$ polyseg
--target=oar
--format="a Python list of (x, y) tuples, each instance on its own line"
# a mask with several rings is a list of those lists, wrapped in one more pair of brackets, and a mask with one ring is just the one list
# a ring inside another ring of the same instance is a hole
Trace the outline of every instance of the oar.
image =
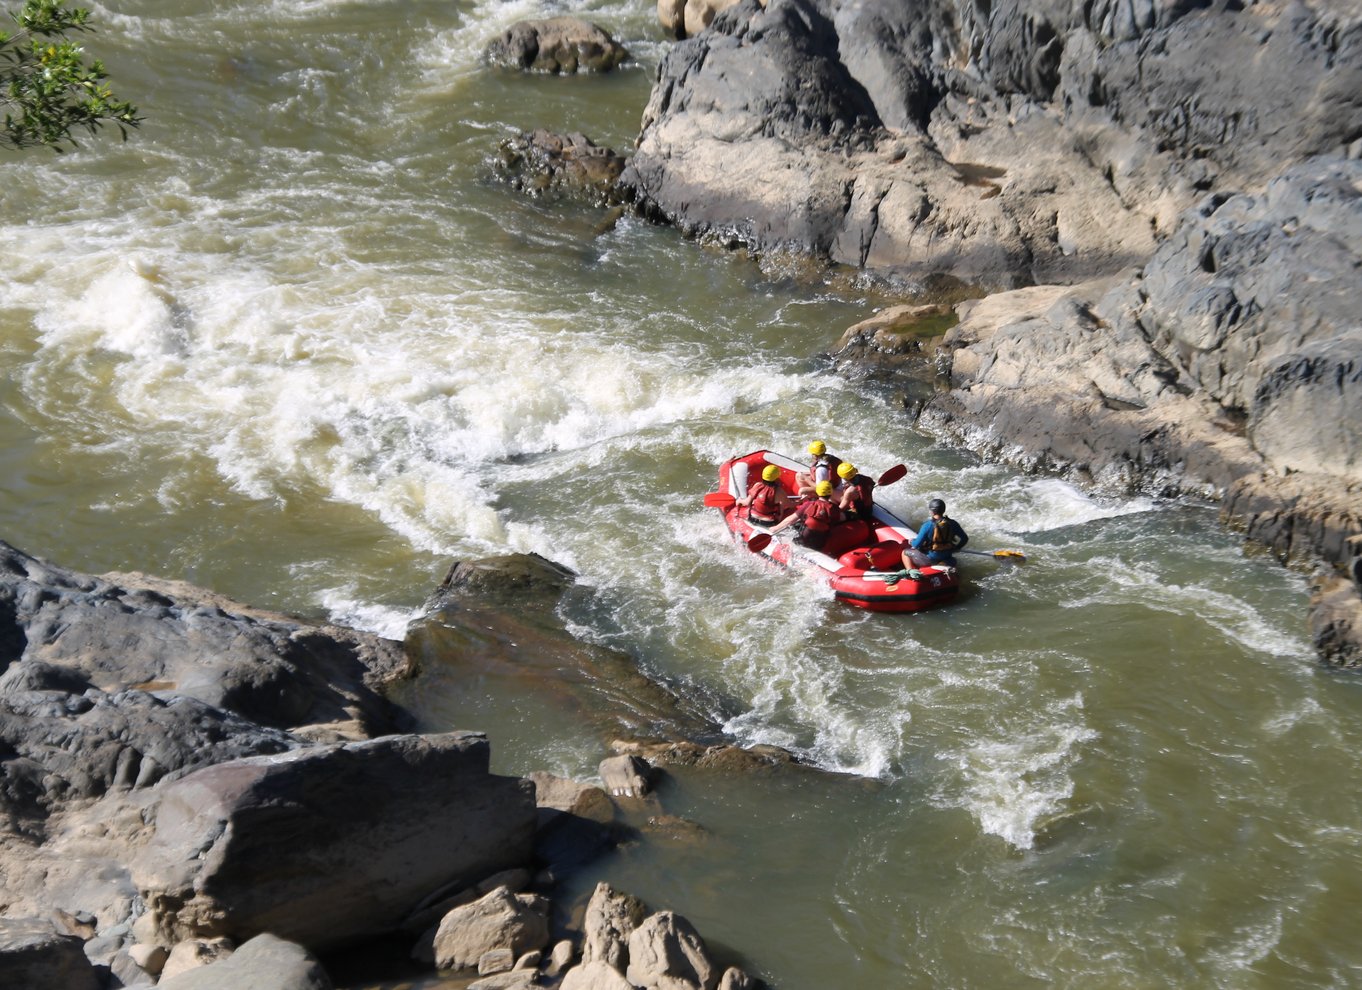
[(767, 532), (761, 532), (753, 535), (746, 543), (747, 548), (754, 553), (758, 553), (765, 549), (768, 544), (772, 541), (772, 535)]
[(992, 551), (981, 551), (965, 549), (957, 549), (950, 552), (954, 554), (970, 554), (989, 557), (1018, 560), (1017, 561), (1023, 562), (1027, 559), (1024, 554), (1020, 551), (1012, 549), (1004, 549)]
[(884, 486), (895, 482), (903, 478), (907, 473), (907, 468), (905, 464), (898, 464), (884, 472), (877, 481), (877, 486)]
[(713, 492), (705, 494), (703, 501), (706, 507), (715, 507), (725, 511), (733, 507), (736, 503), (736, 498), (728, 493), (722, 492)]

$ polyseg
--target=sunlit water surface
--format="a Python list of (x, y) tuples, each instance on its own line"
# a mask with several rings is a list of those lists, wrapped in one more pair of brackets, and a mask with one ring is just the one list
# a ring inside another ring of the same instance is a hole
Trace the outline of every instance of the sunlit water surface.
[[(105, 139), (60, 157), (37, 151), (0, 159), (0, 538), (81, 570), (139, 569), (194, 581), (240, 599), (398, 635), (453, 558), (532, 550), (572, 567), (594, 591), (562, 616), (581, 637), (626, 651), (744, 744), (777, 743), (832, 774), (733, 779), (678, 771), (662, 791), (666, 808), (705, 827), (703, 842), (645, 841), (604, 862), (568, 894), (584, 894), (598, 876), (689, 917), (712, 942), (778, 987), (1341, 987), (1362, 985), (1362, 818), (1358, 682), (1316, 667), (1303, 628), (1303, 580), (1243, 551), (1206, 506), (1096, 500), (1066, 484), (979, 463), (913, 432), (891, 402), (828, 375), (813, 357), (880, 301), (796, 284), (627, 217), (611, 227), (595, 209), (523, 199), (490, 179), (488, 161), (501, 137), (542, 124), (627, 150), (664, 45), (651, 2), (222, 3), (139, 0), (93, 10), (102, 30), (89, 41), (148, 120), (126, 145)], [(902, 617), (852, 613), (807, 578), (771, 572), (732, 544), (700, 500), (723, 456), (767, 446), (796, 454), (815, 435), (873, 473), (903, 461), (911, 473), (880, 498), (916, 521), (928, 496), (945, 495), (980, 549), (1020, 547), (1026, 566), (966, 560), (967, 593), (951, 609)], [(481, 65), (482, 45), (515, 19), (568, 10), (609, 28), (637, 60), (610, 78), (523, 77)], [(448, 707), (449, 726), (489, 732), (498, 769), (592, 776), (604, 743), (507, 701), (479, 713)]]

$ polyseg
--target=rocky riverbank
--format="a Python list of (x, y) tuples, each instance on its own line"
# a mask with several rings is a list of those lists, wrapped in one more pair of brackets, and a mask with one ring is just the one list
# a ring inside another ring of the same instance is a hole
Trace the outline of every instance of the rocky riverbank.
[[(420, 682), (422, 663), (512, 661), (485, 638), (487, 618), (500, 610), (492, 589), (526, 603), (554, 599), (572, 580), (566, 571), (538, 558), (509, 558), (457, 566), (406, 644), (252, 608), (192, 586), (137, 574), (88, 575), (66, 570), (0, 542), (0, 986), (44, 990), (143, 986), (285, 990), (331, 986), (326, 959), (376, 939), (405, 940), (425, 966), (467, 975), (480, 990), (529, 986), (745, 988), (757, 985), (742, 969), (719, 962), (686, 920), (600, 885), (579, 924), (553, 899), (559, 881), (664, 815), (651, 790), (665, 762), (747, 770), (794, 766), (781, 751), (745, 752), (674, 736), (620, 739), (599, 767), (600, 784), (535, 773), (523, 779), (489, 772), (489, 739), (476, 732), (413, 733), (411, 714), (385, 697), (401, 682)], [(573, 669), (557, 662), (525, 680), (572, 681)], [(653, 685), (653, 713), (673, 719), (668, 691)], [(551, 645), (555, 632), (541, 619), (538, 643)], [(624, 665), (620, 656), (591, 656), (591, 662)], [(638, 724), (636, 704), (616, 722)]]
[[(1035, 469), (1060, 471), (1098, 489), (1222, 499), (1224, 522), (1276, 550), (1284, 563), (1318, 571), (1313, 629), (1321, 655), (1337, 665), (1362, 665), (1362, 605), (1356, 577), (1362, 552), (1362, 326), (1357, 319), (1362, 241), (1362, 12), (1342, 2), (971, 4), (941, 0), (908, 6), (893, 0), (659, 0), (659, 18), (680, 39), (666, 53), (616, 194), (648, 218), (766, 259), (796, 256), (825, 267), (857, 269), (936, 309), (857, 326), (829, 350), (838, 369), (890, 383), (925, 426), (983, 454)], [(940, 340), (922, 329), (945, 313), (959, 322)]]

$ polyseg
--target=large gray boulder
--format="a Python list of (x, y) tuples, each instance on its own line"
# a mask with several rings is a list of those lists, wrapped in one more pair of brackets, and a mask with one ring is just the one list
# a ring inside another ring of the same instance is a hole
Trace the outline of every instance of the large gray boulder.
[(101, 982), (94, 968), (83, 952), (81, 938), (59, 933), (49, 921), (33, 918), (0, 918), (0, 987), (15, 990), (98, 990)]
[(529, 863), (536, 817), (532, 784), (488, 773), (489, 745), (479, 733), (452, 733), (432, 736), (391, 736), (367, 742), (321, 746), (280, 755), (237, 760), (199, 770), (162, 786), (153, 809), (155, 834), (135, 863), (133, 874), (149, 912), (145, 928), (166, 946), (186, 937), (226, 935), (239, 940), (267, 931), (321, 952), (351, 939), (397, 929), (424, 897), (442, 886), (468, 885), (489, 874)]
[(246, 606), (192, 585), (135, 574), (88, 575), (55, 566), (0, 542), (0, 670), (19, 659), (34, 660), (71, 671), (89, 686), (110, 694), (126, 690), (190, 697), (272, 728), (290, 728), (316, 723), (350, 722), (369, 734), (395, 730), (398, 715), (378, 691), (408, 671), (401, 645), (366, 633), (314, 623)]

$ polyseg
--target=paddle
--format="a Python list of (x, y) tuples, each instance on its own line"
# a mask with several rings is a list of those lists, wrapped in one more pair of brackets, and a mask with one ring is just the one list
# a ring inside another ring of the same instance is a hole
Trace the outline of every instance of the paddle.
[(898, 464), (884, 472), (877, 481), (877, 486), (884, 486), (895, 482), (903, 478), (907, 473), (907, 467), (903, 464)]
[(1010, 549), (1004, 549), (993, 551), (983, 551), (964, 549), (957, 549), (951, 552), (957, 554), (970, 554), (989, 557), (1018, 560), (1016, 561), (1023, 562), (1027, 559), (1021, 551)]
[(754, 553), (758, 553), (765, 549), (772, 541), (772, 534), (765, 532), (754, 534), (746, 543), (747, 548)]
[(736, 498), (728, 493), (720, 492), (711, 492), (704, 495), (703, 503), (707, 507), (715, 507), (725, 511), (733, 507), (736, 503)]

